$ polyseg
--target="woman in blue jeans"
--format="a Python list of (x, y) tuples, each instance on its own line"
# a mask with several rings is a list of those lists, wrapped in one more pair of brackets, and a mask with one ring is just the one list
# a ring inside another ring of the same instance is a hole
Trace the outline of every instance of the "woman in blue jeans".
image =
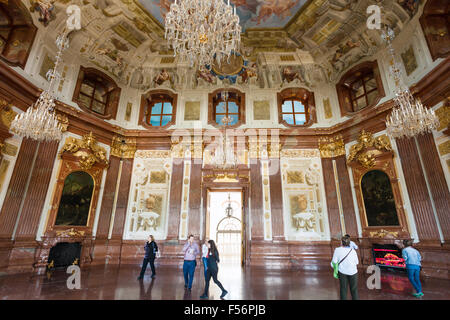
[(419, 297), (423, 296), (422, 288), (420, 280), (421, 262), (421, 256), (418, 250), (414, 249), (412, 246), (412, 240), (404, 240), (403, 243), (405, 247), (402, 251), (402, 256), (405, 261), (408, 277), (411, 283), (416, 291), (417, 292), (412, 294), (414, 295), (412, 296)]

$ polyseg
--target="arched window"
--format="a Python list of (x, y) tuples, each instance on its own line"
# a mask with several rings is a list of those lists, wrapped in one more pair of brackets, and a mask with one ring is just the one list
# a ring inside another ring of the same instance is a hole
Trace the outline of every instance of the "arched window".
[(215, 120), (218, 125), (224, 125), (231, 126), (236, 124), (239, 120), (239, 106), (237, 102), (233, 100), (227, 99), (222, 99), (217, 102), (214, 108), (215, 116)]
[(307, 122), (309, 117), (307, 108), (303, 104), (299, 99), (293, 98), (284, 100), (282, 106), (281, 105), (282, 111), (282, 118), (287, 124), (294, 125), (303, 125)]
[(116, 114), (121, 90), (114, 81), (114, 80), (105, 74), (95, 69), (80, 67), (78, 79), (73, 98), (73, 101), (77, 102), (80, 107), (90, 113), (102, 118), (107, 119), (115, 118)]
[(313, 93), (303, 88), (291, 88), (284, 90), (278, 94), (279, 122), (287, 126), (308, 126), (315, 122), (315, 105)]
[(86, 226), (88, 221), (90, 210), (94, 186), (94, 181), (90, 174), (83, 171), (76, 171), (69, 174), (65, 179), (55, 223), (56, 226)]
[(233, 89), (219, 89), (210, 94), (209, 95), (209, 104), (210, 106), (208, 123), (216, 127), (236, 127), (245, 123), (245, 95), (237, 90)]
[(172, 121), (173, 113), (172, 99), (170, 97), (166, 97), (162, 99), (158, 99), (158, 101), (153, 101), (151, 106), (149, 106), (149, 112), (147, 116), (147, 124), (153, 126), (165, 126)]
[(26, 7), (18, 0), (0, 1), (0, 58), (7, 63), (13, 66), (17, 66), (24, 68), (30, 51), (32, 46), (37, 29), (34, 25), (31, 17)]
[(384, 95), (384, 91), (378, 69), (377, 62), (365, 62), (353, 68), (343, 75), (337, 86), (336, 85), (341, 111), (341, 115), (349, 115), (369, 107), (375, 106)]
[(148, 93), (142, 96), (141, 103), (141, 116), (140, 114), (141, 123), (140, 124), (147, 128), (158, 127), (166, 127), (171, 125), (175, 123), (176, 110), (176, 106), (177, 96), (171, 92), (166, 90), (155, 90)]
[(368, 226), (400, 226), (395, 203), (395, 199), (389, 177), (386, 173), (380, 170), (373, 170), (368, 172), (361, 178), (361, 186)]

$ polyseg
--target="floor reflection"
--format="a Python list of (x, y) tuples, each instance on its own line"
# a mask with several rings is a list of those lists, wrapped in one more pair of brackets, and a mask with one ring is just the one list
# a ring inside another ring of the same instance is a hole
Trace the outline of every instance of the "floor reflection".
[[(28, 274), (0, 276), (0, 299), (45, 299), (52, 300), (56, 299), (123, 300), (198, 300), (204, 289), (205, 281), (202, 267), (197, 267), (191, 293), (185, 289), (182, 267), (169, 267), (157, 266), (157, 274), (155, 279), (151, 279), (149, 271), (142, 281), (136, 280), (140, 270), (139, 266), (123, 265), (119, 266), (97, 266), (81, 270), (81, 290), (68, 290), (66, 282), (69, 275), (63, 270), (55, 271), (49, 280), (46, 275), (40, 276)], [(305, 299), (312, 300), (335, 300), (339, 298), (339, 281), (333, 278), (331, 269), (307, 270), (269, 270), (261, 268), (250, 267), (242, 268), (238, 265), (230, 265), (224, 264), (219, 266), (218, 278), (229, 293), (226, 297), (227, 300), (270, 300), (281, 299), (301, 300)], [(411, 294), (413, 290), (405, 274), (386, 271), (381, 272), (381, 290), (369, 290), (366, 285), (368, 275), (360, 271), (358, 282), (358, 286), (360, 298), (366, 300), (392, 300), (415, 299)], [(421, 299), (450, 299), (450, 280), (421, 278), (425, 296)], [(210, 300), (216, 300), (220, 299), (221, 290), (211, 281), (210, 288)]]

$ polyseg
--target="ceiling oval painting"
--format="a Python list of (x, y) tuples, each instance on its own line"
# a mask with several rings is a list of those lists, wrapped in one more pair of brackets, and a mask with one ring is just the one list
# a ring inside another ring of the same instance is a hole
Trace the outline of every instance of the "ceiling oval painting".
[[(283, 28), (309, 0), (233, 0), (229, 3), (237, 6), (237, 13), (239, 16), (241, 25), (243, 30), (259, 28), (263, 29), (272, 28)], [(170, 5), (175, 1), (171, 0), (161, 0), (157, 1), (153, 0), (138, 0), (144, 8), (163, 25), (166, 14), (170, 9)]]

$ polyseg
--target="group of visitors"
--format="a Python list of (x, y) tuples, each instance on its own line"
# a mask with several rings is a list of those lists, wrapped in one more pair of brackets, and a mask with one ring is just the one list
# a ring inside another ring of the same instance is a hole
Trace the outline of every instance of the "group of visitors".
[[(209, 285), (211, 278), (219, 287), (222, 291), (221, 298), (224, 298), (228, 293), (217, 278), (218, 273), (219, 253), (214, 241), (206, 239), (202, 247), (202, 258), (204, 270), (205, 286), (204, 291), (200, 298), (204, 299), (208, 297)], [(201, 254), (198, 244), (194, 240), (194, 235), (189, 235), (188, 240), (185, 244), (182, 251), (184, 255), (183, 271), (185, 284), (184, 287), (191, 292), (196, 267), (197, 265), (197, 255)], [(150, 235), (145, 245), (145, 254), (140, 274), (138, 280), (142, 280), (149, 262), (150, 264), (152, 272), (151, 278), (155, 278), (155, 269), (154, 262), (158, 248), (152, 235)]]
[[(218, 263), (220, 262), (219, 255), (215, 242), (211, 240), (206, 239), (202, 247), (202, 259), (204, 270), (205, 284), (204, 293), (199, 297), (203, 299), (208, 298), (209, 285), (211, 278), (219, 287), (222, 291), (220, 298), (223, 298), (227, 295), (228, 291), (224, 289), (221, 283), (217, 278), (218, 272)], [(194, 240), (194, 236), (190, 235), (186, 243), (183, 248), (184, 258), (183, 270), (185, 283), (185, 288), (190, 291), (192, 286), (196, 265), (196, 257), (200, 252), (198, 244)]]
[[(350, 292), (353, 300), (358, 300), (358, 271), (357, 266), (359, 262), (357, 253), (358, 247), (350, 238), (350, 235), (346, 234), (341, 240), (342, 246), (335, 249), (331, 263), (332, 268), (338, 268), (338, 277), (340, 285), (340, 300), (346, 300), (347, 298), (348, 287), (350, 288)], [(412, 247), (412, 240), (404, 240), (403, 243), (404, 247), (402, 251), (402, 256), (405, 261), (408, 278), (412, 285), (416, 291), (413, 296), (418, 297), (422, 297), (423, 295), (420, 279), (421, 261), (421, 256), (418, 250)]]
[[(336, 248), (332, 257), (331, 266), (336, 271), (340, 286), (340, 300), (346, 300), (349, 288), (353, 300), (359, 300), (358, 289), (358, 271), (357, 266), (359, 262), (357, 253), (358, 247), (351, 239), (347, 233), (341, 240), (341, 246)], [(204, 293), (199, 297), (203, 299), (208, 298), (209, 285), (211, 277), (222, 291), (221, 298), (224, 298), (228, 293), (217, 278), (218, 273), (219, 253), (214, 241), (205, 239), (201, 250), (204, 272), (205, 284)], [(402, 256), (405, 261), (408, 278), (416, 291), (413, 296), (422, 298), (423, 294), (420, 280), (421, 262), (421, 256), (418, 250), (412, 248), (412, 240), (403, 240), (404, 248), (402, 251)], [(194, 235), (189, 235), (188, 240), (185, 244), (182, 251), (184, 256), (183, 270), (185, 286), (184, 284), (185, 289), (191, 291), (197, 262), (197, 257), (200, 253), (199, 245), (194, 240)], [(152, 272), (151, 278), (155, 278), (155, 269), (154, 262), (158, 251), (158, 247), (152, 235), (150, 235), (145, 245), (145, 254), (141, 271), (138, 279), (142, 280), (149, 262)]]

